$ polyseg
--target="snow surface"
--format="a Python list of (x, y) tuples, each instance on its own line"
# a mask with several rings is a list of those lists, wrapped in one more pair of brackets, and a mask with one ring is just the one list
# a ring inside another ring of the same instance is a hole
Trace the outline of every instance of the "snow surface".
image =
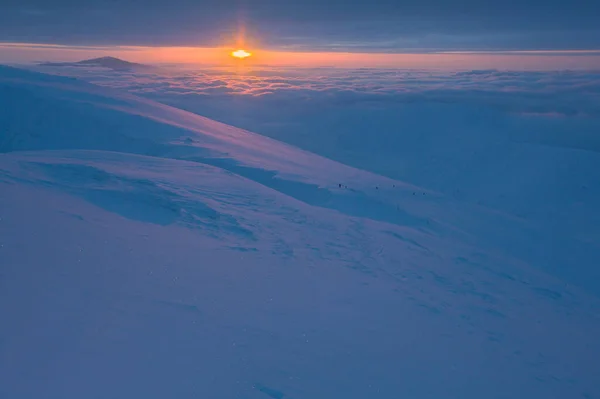
[[(556, 236), (529, 220), (347, 166), (268, 138), (128, 94), (71, 79), (0, 67), (0, 376), (0, 397), (7, 398), (423, 398), (600, 398), (600, 304), (597, 297), (572, 284), (539, 263), (559, 248), (545, 247)], [(586, 246), (576, 237), (555, 244), (575, 257), (597, 257), (597, 237)]]
[(470, 216), (475, 210), (462, 214), (456, 222), (462, 225), (469, 222), (468, 230), (514, 256), (600, 296), (600, 185), (600, 74), (596, 71), (502, 71), (496, 70), (450, 71), (378, 69), (232, 67), (194, 68), (169, 67), (147, 73), (103, 70), (96, 68), (48, 68), (41, 70), (80, 78), (96, 84), (123, 89), (135, 94), (262, 134), (355, 167), (432, 190), (461, 203), (484, 208), (519, 221), (500, 235), (492, 235), (489, 226), (506, 222)]

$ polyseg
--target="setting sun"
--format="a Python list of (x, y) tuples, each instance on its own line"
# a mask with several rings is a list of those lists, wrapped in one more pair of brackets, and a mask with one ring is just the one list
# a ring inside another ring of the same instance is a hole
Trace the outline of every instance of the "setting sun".
[(251, 56), (253, 54), (241, 49), (234, 51), (231, 54), (232, 56), (236, 58), (243, 59)]

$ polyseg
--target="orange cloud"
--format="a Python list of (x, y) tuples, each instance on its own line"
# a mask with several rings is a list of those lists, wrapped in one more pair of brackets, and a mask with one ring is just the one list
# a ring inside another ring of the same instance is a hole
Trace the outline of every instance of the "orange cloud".
[[(253, 56), (243, 61), (245, 66), (259, 65), (311, 67), (365, 67), (459, 69), (493, 69), (540, 70), (571, 69), (600, 69), (600, 52), (589, 51), (585, 53), (565, 51), (545, 52), (457, 52), (413, 54), (352, 53), (332, 52), (286, 52), (255, 49), (249, 48)], [(227, 66), (240, 65), (230, 54), (239, 48), (159, 47), (125, 46), (71, 46), (27, 43), (0, 43), (0, 62), (65, 61), (75, 61), (83, 59), (104, 56), (115, 56), (132, 62), (219, 65)]]

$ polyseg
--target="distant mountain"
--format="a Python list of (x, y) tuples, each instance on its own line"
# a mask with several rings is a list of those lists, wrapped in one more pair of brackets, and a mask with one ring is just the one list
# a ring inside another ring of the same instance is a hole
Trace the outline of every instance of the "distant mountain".
[(63, 67), (61, 66), (76, 67), (90, 67), (88, 66), (102, 67), (115, 70), (132, 70), (147, 69), (152, 67), (142, 64), (129, 62), (115, 57), (101, 57), (92, 59), (84, 60), (77, 62), (51, 63), (40, 63), (41, 66), (55, 66)]

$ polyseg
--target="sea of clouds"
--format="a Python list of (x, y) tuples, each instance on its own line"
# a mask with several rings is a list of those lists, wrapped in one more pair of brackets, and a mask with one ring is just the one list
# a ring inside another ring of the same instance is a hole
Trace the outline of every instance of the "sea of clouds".
[[(515, 71), (481, 70), (466, 71), (314, 68), (203, 68), (163, 67), (148, 71), (133, 72), (74, 67), (70, 68), (40, 68), (46, 72), (72, 75), (98, 84), (122, 89), (211, 118), (272, 137), (352, 165), (441, 190), (447, 190), (448, 177), (458, 178), (465, 168), (482, 160), (473, 158), (473, 154), (489, 156), (512, 143), (527, 143), (600, 152), (600, 71)], [(440, 167), (454, 169), (441, 173)]]

